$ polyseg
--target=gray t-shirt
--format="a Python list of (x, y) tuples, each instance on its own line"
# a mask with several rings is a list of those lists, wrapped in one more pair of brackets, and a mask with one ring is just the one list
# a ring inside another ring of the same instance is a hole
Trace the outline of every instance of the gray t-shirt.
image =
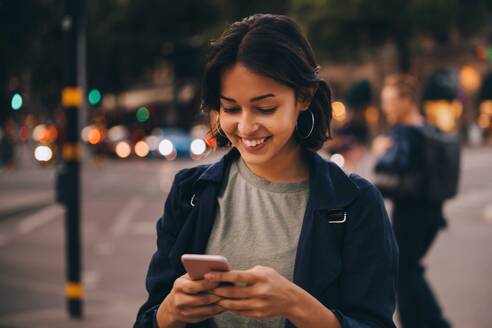
[[(292, 281), (296, 253), (300, 232), (309, 194), (309, 182), (291, 183), (272, 183), (253, 174), (240, 158), (232, 164), (227, 178), (218, 199), (218, 211), (206, 250), (207, 254), (221, 255), (227, 258), (232, 269), (239, 270), (246, 270), (258, 265), (268, 266), (273, 268), (281, 275)], [(267, 328), (284, 326), (285, 318), (279, 317), (260, 319), (251, 319), (235, 315), (231, 312), (225, 312), (214, 317), (213, 321), (216, 327), (220, 328), (227, 327), (258, 327)]]

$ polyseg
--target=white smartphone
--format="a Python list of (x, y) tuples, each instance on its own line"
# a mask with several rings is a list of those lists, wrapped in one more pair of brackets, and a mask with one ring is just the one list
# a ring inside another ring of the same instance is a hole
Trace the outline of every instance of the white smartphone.
[(230, 267), (226, 258), (222, 256), (216, 255), (190, 254), (185, 254), (181, 256), (181, 260), (187, 272), (192, 280), (200, 280), (204, 279), (204, 275), (209, 272), (214, 271), (230, 271)]

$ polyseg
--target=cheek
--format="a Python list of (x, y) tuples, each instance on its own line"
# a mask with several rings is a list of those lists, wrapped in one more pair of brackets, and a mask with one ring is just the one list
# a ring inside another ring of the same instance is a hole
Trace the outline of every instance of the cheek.
[(234, 119), (229, 117), (226, 115), (222, 115), (220, 118), (220, 125), (223, 131), (228, 135), (232, 135), (234, 132), (237, 124)]

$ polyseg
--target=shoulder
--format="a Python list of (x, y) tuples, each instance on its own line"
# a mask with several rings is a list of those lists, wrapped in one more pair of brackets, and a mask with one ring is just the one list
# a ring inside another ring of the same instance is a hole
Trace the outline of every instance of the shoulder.
[(378, 212), (385, 212), (384, 201), (382, 196), (378, 188), (366, 179), (356, 174), (350, 174), (349, 178), (353, 181), (352, 182), (360, 189), (358, 195), (352, 204), (352, 207), (356, 210), (375, 210)]
[(182, 169), (178, 171), (175, 175), (173, 183), (171, 187), (170, 193), (187, 189), (191, 189), (195, 183), (202, 175), (212, 164), (208, 164), (204, 165), (199, 165), (194, 167)]

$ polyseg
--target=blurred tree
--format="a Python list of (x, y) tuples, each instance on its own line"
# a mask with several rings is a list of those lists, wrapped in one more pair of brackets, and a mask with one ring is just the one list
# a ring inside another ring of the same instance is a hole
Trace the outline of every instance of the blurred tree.
[(360, 48), (380, 45), (388, 41), (394, 42), (397, 50), (399, 67), (402, 72), (408, 72), (411, 67), (411, 41), (418, 36), (429, 36), (438, 42), (447, 43), (453, 33), (458, 33), (464, 36), (468, 36), (484, 30), (492, 7), (489, 0), (411, 0), (351, 0), (342, 2), (334, 0), (292, 0), (291, 14), (303, 23), (316, 49), (330, 57), (355, 57)]

